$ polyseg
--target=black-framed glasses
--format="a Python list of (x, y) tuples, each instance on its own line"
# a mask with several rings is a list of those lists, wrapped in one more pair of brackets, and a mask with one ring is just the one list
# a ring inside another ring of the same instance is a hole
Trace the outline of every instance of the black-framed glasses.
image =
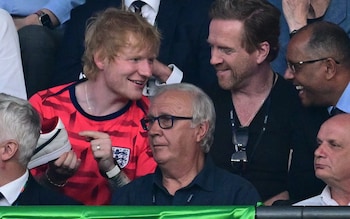
[(142, 128), (147, 131), (149, 131), (151, 125), (157, 120), (159, 125), (162, 129), (169, 129), (173, 127), (174, 121), (175, 120), (191, 120), (194, 118), (192, 117), (187, 117), (168, 115), (161, 115), (157, 117), (148, 116), (141, 119)]
[[(310, 64), (321, 61), (328, 59), (330, 57), (327, 57), (323, 58), (311, 60), (304, 61), (294, 62), (287, 61), (287, 65), (290, 70), (294, 73), (295, 73), (300, 69), (303, 64)], [(336, 64), (340, 64), (339, 62), (334, 59), (332, 60), (334, 60)]]

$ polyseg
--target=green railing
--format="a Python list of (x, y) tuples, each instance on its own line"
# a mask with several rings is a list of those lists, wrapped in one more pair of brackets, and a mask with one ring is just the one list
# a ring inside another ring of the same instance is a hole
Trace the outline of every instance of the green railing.
[(54, 206), (14, 206), (12, 207), (0, 207), (0, 218), (3, 219), (69, 219), (116, 219), (114, 218), (122, 219), (124, 218), (129, 219), (133, 218), (134, 219), (154, 219), (158, 218), (167, 219), (189, 218), (202, 219), (233, 219), (238, 218), (251, 219), (255, 219), (255, 206), (249, 206), (236, 207), (228, 206), (131, 206)]
[(303, 207), (279, 206), (269, 207), (261, 206), (257, 207), (253, 206), (169, 206), (83, 206), (14, 206), (12, 207), (0, 207), (0, 219), (132, 219), (180, 219), (184, 218), (189, 219), (273, 219), (297, 219), (301, 218), (308, 219), (350, 219), (350, 207)]

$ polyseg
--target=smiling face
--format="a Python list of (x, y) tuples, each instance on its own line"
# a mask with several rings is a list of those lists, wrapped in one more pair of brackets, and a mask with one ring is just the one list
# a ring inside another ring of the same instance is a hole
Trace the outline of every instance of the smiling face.
[[(299, 97), (305, 106), (317, 105), (321, 106), (328, 105), (327, 94), (331, 93), (331, 88), (327, 85), (329, 84), (326, 78), (327, 67), (326, 62), (325, 55), (317, 53), (308, 48), (308, 43), (311, 35), (310, 31), (303, 31), (293, 37), (289, 43), (287, 50), (286, 56), (287, 62), (294, 63), (295, 69), (294, 73), (290, 67), (288, 67), (284, 75), (285, 79), (292, 81), (296, 88), (299, 92)], [(309, 63), (298, 64), (298, 62), (303, 62), (313, 60), (317, 60), (319, 59), (323, 59), (321, 60)]]
[(142, 91), (148, 79), (152, 74), (153, 62), (156, 55), (149, 51), (149, 49), (139, 49), (131, 47), (124, 47), (119, 50), (117, 55), (114, 59), (110, 60), (106, 58), (102, 60), (97, 63), (101, 70), (99, 77), (102, 77), (105, 82), (107, 88), (117, 96), (124, 99), (136, 100), (142, 98)]
[(318, 147), (315, 152), (315, 159), (314, 163), (316, 176), (324, 181), (329, 185), (338, 185), (342, 183), (347, 184), (350, 182), (350, 137), (349, 133), (350, 127), (350, 114), (342, 114), (333, 117), (326, 121), (321, 127), (317, 137), (318, 143)]
[(254, 52), (250, 55), (242, 46), (243, 22), (236, 20), (231, 20), (213, 19), (210, 24), (208, 42), (211, 47), (211, 63), (217, 71), (217, 76), (219, 84), (224, 90), (235, 90), (240, 88), (246, 84), (247, 78), (250, 78), (254, 74), (256, 63)]

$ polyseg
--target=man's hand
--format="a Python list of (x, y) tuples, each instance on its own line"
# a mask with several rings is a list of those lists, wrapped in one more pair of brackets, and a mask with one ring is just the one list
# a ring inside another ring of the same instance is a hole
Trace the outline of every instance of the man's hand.
[(31, 25), (41, 25), (41, 24), (38, 18), (38, 15), (34, 14), (32, 14), (28, 16), (23, 18), (13, 18), (13, 20), (15, 24), (17, 30), (18, 30), (26, 26)]
[(92, 152), (95, 159), (98, 163), (99, 168), (101, 172), (107, 172), (113, 169), (115, 166), (112, 150), (112, 147), (110, 137), (108, 134), (102, 132), (92, 131), (83, 131), (79, 133), (79, 135), (86, 137), (90, 142)]
[(66, 152), (60, 156), (57, 160), (50, 162), (46, 174), (46, 180), (51, 184), (59, 187), (65, 185), (69, 177), (73, 176), (80, 166), (81, 160), (78, 158), (73, 150)]
[[(42, 25), (37, 14), (34, 13), (22, 18), (13, 18), (13, 20), (17, 29), (18, 30), (26, 26), (31, 25), (38, 25), (42, 26)], [(45, 13), (50, 17), (53, 27), (58, 26), (60, 23), (58, 19), (55, 14), (53, 14), (50, 10), (46, 9), (41, 9), (41, 11), (43, 11)]]
[(294, 30), (298, 30), (304, 26), (307, 25), (307, 19), (309, 11), (309, 10), (311, 6), (310, 0), (282, 0), (283, 13), (288, 24), (290, 32)]
[(282, 192), (270, 198), (264, 202), (264, 205), (267, 206), (271, 206), (275, 201), (282, 200), (289, 200), (289, 192), (287, 191), (283, 191), (285, 192)]
[(172, 69), (155, 59), (153, 64), (153, 68), (152, 73), (155, 78), (161, 82), (166, 82), (170, 75), (171, 75), (172, 71)]

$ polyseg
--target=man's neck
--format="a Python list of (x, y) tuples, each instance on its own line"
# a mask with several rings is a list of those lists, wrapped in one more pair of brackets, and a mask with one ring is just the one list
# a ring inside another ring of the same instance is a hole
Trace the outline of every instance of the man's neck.
[(343, 188), (330, 187), (330, 191), (332, 199), (336, 201), (339, 205), (344, 206), (346, 206), (350, 204), (350, 190), (348, 186), (346, 186), (344, 190)]
[(159, 166), (162, 172), (163, 177), (162, 182), (163, 186), (167, 189), (170, 194), (174, 195), (176, 191), (190, 184), (203, 168), (204, 166), (204, 157), (198, 160), (198, 162), (192, 162), (184, 165), (184, 163), (180, 164), (178, 163), (173, 165)]
[(267, 71), (263, 71), (258, 74), (256, 74), (256, 78), (250, 81), (250, 85), (240, 90), (232, 91), (232, 100), (236, 114), (242, 126), (249, 126), (251, 122), (254, 118), (261, 107), (267, 98), (273, 86), (277, 79), (277, 75), (269, 68)]
[(4, 169), (3, 167), (0, 173), (0, 187), (9, 183), (19, 178), (24, 175), (25, 171), (26, 173), (26, 168), (24, 168), (19, 165), (15, 165), (10, 167), (8, 164)]
[(274, 74), (269, 64), (265, 63), (266, 64), (261, 64), (257, 70), (251, 77), (246, 79), (245, 86), (237, 89), (235, 90), (231, 90), (232, 96), (246, 96), (249, 98), (253, 98), (257, 96), (263, 96), (270, 91), (273, 83)]
[(128, 99), (124, 98), (118, 98), (115, 93), (111, 93), (111, 92), (104, 84), (97, 81), (91, 81), (87, 80), (76, 87), (76, 94), (77, 100), (79, 104), (84, 110), (86, 112), (91, 115), (96, 116), (103, 116), (111, 114), (116, 112), (124, 107), (129, 101)]

